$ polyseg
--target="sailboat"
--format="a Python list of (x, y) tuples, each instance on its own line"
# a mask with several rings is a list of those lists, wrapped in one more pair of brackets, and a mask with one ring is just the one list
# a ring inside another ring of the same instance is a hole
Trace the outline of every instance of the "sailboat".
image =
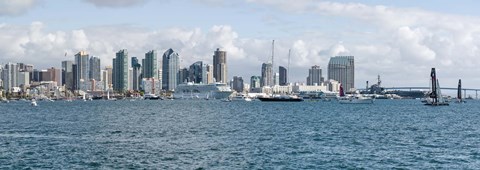
[(118, 99), (114, 98), (110, 98), (109, 91), (108, 89), (107, 92), (107, 100), (117, 101), (116, 100)]
[(457, 101), (454, 103), (467, 103), (465, 102), (467, 101), (463, 100), (461, 92), (462, 88), (461, 83), (461, 79), (459, 79), (457, 93)]
[(426, 103), (425, 105), (436, 106), (446, 106), (450, 104), (442, 97), (441, 91), (438, 79), (436, 77), (436, 72), (434, 67), (433, 69), (432, 67), (430, 77), (431, 75), (431, 88), (429, 93), (427, 94)]

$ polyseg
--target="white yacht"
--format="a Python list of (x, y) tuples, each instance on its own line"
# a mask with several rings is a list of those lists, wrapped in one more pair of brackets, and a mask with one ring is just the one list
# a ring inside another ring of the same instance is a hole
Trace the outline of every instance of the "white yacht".
[(224, 99), (229, 97), (233, 92), (231, 89), (227, 84), (223, 83), (201, 84), (188, 83), (186, 84), (182, 84), (178, 85), (174, 92), (174, 98), (183, 99)]
[(340, 84), (340, 90), (338, 99), (339, 103), (344, 104), (371, 104), (375, 101), (374, 100), (372, 97), (368, 97), (364, 96), (361, 94), (356, 94), (348, 96), (345, 95), (344, 92), (342, 84)]
[(37, 106), (37, 103), (35, 99), (32, 99), (31, 102), (31, 106)]

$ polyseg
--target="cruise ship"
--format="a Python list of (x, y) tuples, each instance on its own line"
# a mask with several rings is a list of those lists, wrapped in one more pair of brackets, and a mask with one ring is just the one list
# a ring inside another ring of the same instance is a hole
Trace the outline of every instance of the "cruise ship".
[(174, 98), (179, 99), (225, 99), (229, 97), (233, 92), (229, 86), (227, 84), (223, 83), (201, 84), (188, 83), (186, 84), (182, 84), (178, 85), (174, 92)]

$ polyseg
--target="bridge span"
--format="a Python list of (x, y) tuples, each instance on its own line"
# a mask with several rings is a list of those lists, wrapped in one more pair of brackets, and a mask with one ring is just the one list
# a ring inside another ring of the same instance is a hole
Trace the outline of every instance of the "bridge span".
[[(423, 87), (417, 86), (414, 86), (410, 87), (383, 87), (383, 89), (388, 90), (421, 90), (428, 90), (431, 88), (429, 87)], [(480, 89), (468, 88), (462, 88), (462, 90), (464, 93), (465, 98), (468, 95), (466, 95), (467, 93), (465, 92), (470, 91), (475, 92), (475, 98), (478, 99), (478, 91), (480, 91)], [(453, 90), (457, 91), (458, 89), (457, 87), (453, 88), (449, 87), (441, 87), (442, 90)]]

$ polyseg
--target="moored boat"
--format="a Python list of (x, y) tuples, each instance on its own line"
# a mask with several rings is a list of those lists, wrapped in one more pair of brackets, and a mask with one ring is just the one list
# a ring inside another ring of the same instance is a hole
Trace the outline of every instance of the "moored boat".
[(256, 98), (264, 102), (300, 102), (304, 101), (303, 99), (297, 96), (291, 95), (274, 95), (272, 96), (260, 97)]

